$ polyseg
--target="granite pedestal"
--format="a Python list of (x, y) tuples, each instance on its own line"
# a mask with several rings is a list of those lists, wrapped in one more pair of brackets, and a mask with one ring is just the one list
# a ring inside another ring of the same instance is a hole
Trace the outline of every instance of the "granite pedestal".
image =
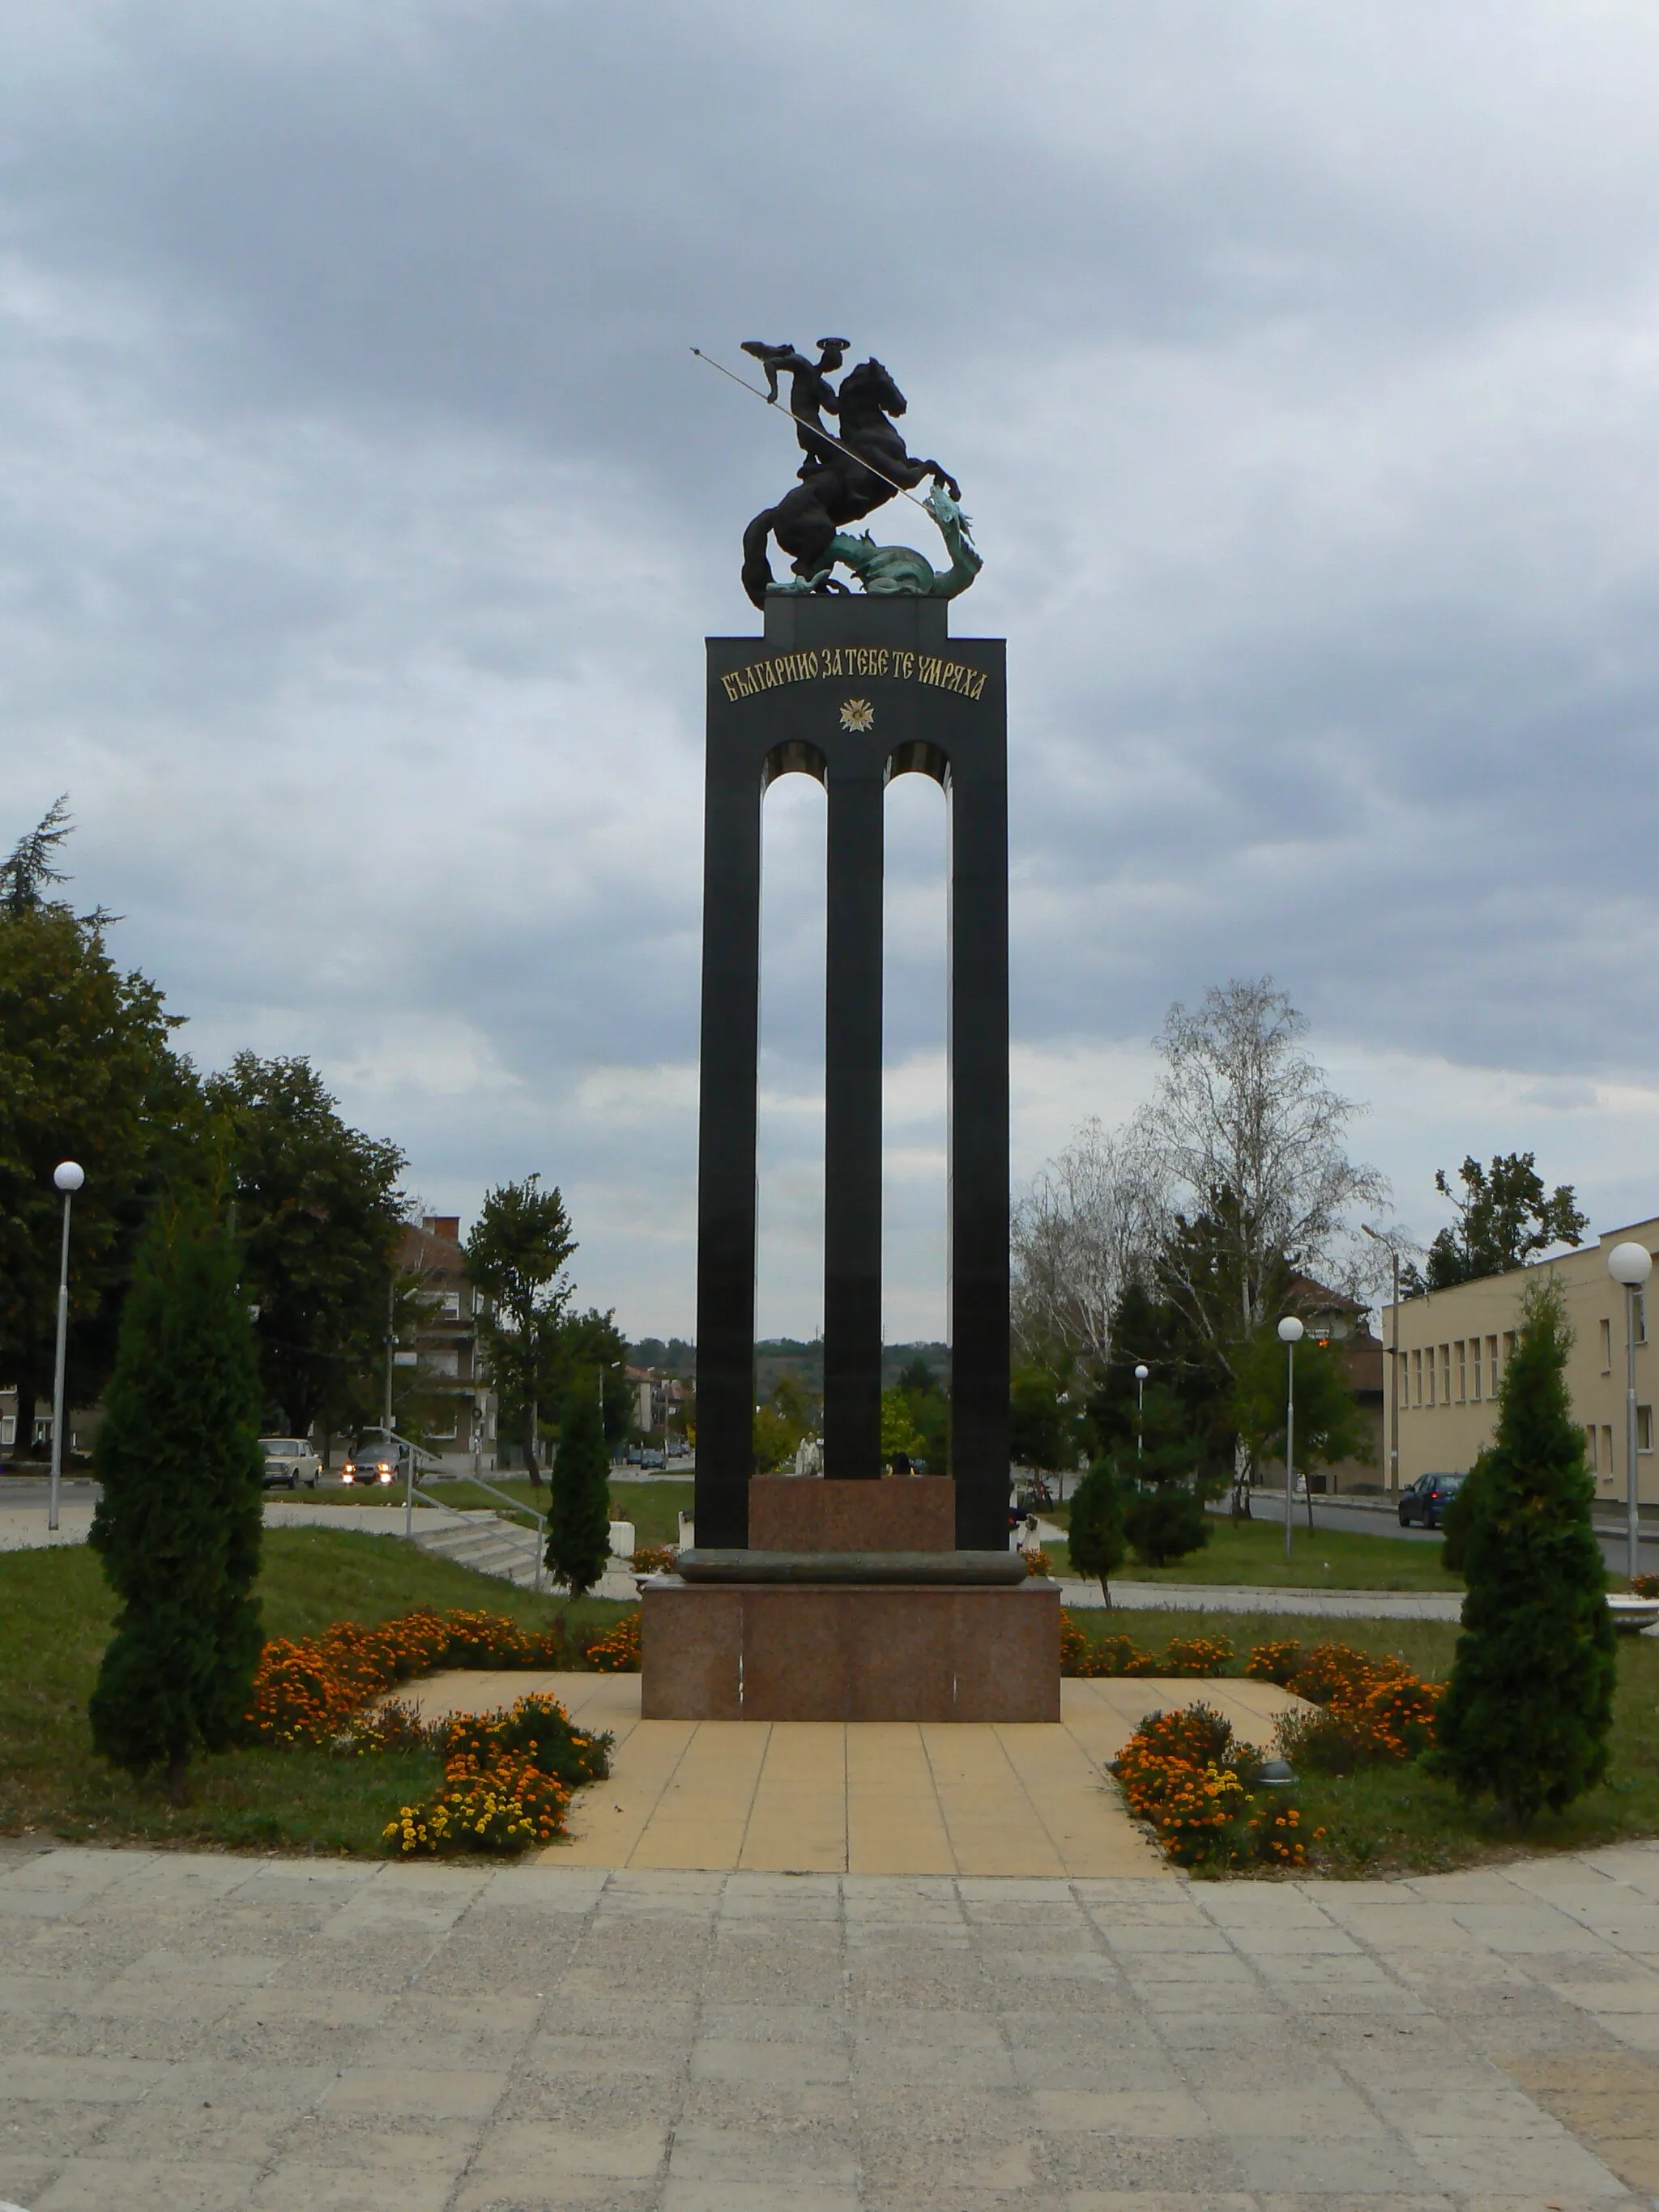
[(947, 1477), (891, 1477), (869, 1481), (757, 1476), (748, 1485), (749, 1544), (757, 1550), (782, 1552), (948, 1551), (956, 1547), (957, 1504), (955, 1482)]
[(1060, 1590), (1057, 1583), (1032, 1577), (1014, 1587), (695, 1585), (668, 1575), (647, 1582), (642, 1595), (642, 1716), (647, 1719), (793, 1721), (1058, 1722), (1060, 1716)]

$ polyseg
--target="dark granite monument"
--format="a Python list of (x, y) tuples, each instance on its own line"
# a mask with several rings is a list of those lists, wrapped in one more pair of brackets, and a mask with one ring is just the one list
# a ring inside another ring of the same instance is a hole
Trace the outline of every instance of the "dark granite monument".
[[(1058, 1589), (1027, 1579), (1007, 1550), (1009, 1317), (1006, 740), (1003, 641), (949, 637), (946, 607), (980, 568), (954, 483), (934, 462), (912, 462), (887, 416), (905, 404), (881, 364), (866, 362), (830, 387), (845, 341), (824, 340), (817, 364), (788, 347), (750, 346), (769, 374), (790, 373), (805, 459), (799, 489), (754, 520), (744, 537), (744, 582), (764, 609), (764, 635), (708, 639), (698, 1251), (696, 1541), (677, 1574), (646, 1584), (644, 1711), (647, 1717), (1057, 1719)], [(763, 793), (788, 772), (817, 776), (828, 796), (823, 1479), (757, 1480), (753, 1474), (761, 846)], [(951, 1475), (883, 1479), (880, 1426), (884, 796), (888, 781), (907, 772), (934, 776), (950, 808), (949, 1288), (952, 1431)], [(951, 559), (943, 572), (915, 550), (844, 536), (838, 526), (932, 475), (927, 501)], [(772, 584), (765, 549), (770, 534), (795, 556), (796, 581)], [(865, 587), (849, 593), (832, 572), (848, 566)]]

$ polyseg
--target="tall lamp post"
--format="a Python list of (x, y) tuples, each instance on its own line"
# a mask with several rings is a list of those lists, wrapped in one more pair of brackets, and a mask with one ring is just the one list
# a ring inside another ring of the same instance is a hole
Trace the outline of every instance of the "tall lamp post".
[(53, 1185), (64, 1195), (59, 1288), (58, 1300), (54, 1387), (48, 1528), (52, 1532), (58, 1529), (64, 1413), (66, 1341), (69, 1304), (68, 1276), (72, 1195), (84, 1185), (84, 1171), (77, 1163), (65, 1160), (54, 1170)]
[(1390, 1401), (1389, 1468), (1390, 1491), (1397, 1493), (1399, 1489), (1400, 1460), (1398, 1440), (1400, 1332), (1400, 1257), (1397, 1245), (1377, 1231), (1362, 1222), (1361, 1230), (1372, 1241), (1382, 1243), (1389, 1251), (1392, 1267), (1391, 1343), (1389, 1347)]
[(1142, 1456), (1144, 1425), (1144, 1388), (1150, 1373), (1149, 1368), (1144, 1364), (1139, 1364), (1133, 1370), (1137, 1384), (1137, 1460)]
[(1639, 1522), (1638, 1479), (1638, 1419), (1636, 1363), (1637, 1332), (1636, 1304), (1638, 1291), (1647, 1281), (1652, 1271), (1652, 1255), (1642, 1244), (1627, 1241), (1614, 1247), (1607, 1255), (1607, 1267), (1612, 1279), (1624, 1285), (1626, 1293), (1627, 1356), (1626, 1425), (1626, 1517), (1627, 1577), (1633, 1579), (1639, 1571)]
[(1286, 1560), (1291, 1558), (1294, 1443), (1294, 1346), (1304, 1335), (1304, 1326), (1299, 1316), (1289, 1316), (1279, 1321), (1277, 1332), (1287, 1352), (1287, 1413), (1285, 1510), (1285, 1539)]

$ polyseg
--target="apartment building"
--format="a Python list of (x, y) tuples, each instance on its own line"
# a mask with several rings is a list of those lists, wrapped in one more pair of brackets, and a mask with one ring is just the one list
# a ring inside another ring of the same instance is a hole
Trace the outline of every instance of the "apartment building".
[(398, 1366), (416, 1369), (420, 1440), (453, 1472), (494, 1473), (496, 1466), (496, 1401), (484, 1369), (477, 1325), (489, 1302), (467, 1279), (458, 1217), (429, 1216), (404, 1230), (398, 1254), (398, 1273), (418, 1279), (421, 1320), (396, 1356)]
[[(1607, 1273), (1607, 1255), (1613, 1246), (1630, 1240), (1659, 1253), (1659, 1217), (1601, 1233), (1595, 1244), (1529, 1267), (1402, 1301), (1398, 1310), (1398, 1349), (1384, 1404), (1384, 1466), (1390, 1467), (1397, 1434), (1399, 1484), (1404, 1486), (1425, 1472), (1465, 1473), (1494, 1433), (1498, 1389), (1513, 1346), (1522, 1291), (1542, 1269), (1561, 1286), (1575, 1340), (1565, 1376), (1601, 1503), (1623, 1503), (1627, 1498), (1626, 1304), (1624, 1290)], [(1653, 1403), (1659, 1392), (1659, 1354), (1647, 1341), (1646, 1299), (1637, 1298), (1638, 1454), (1637, 1496), (1641, 1504), (1659, 1505), (1659, 1469), (1654, 1450)], [(1395, 1309), (1384, 1306), (1382, 1335), (1392, 1356), (1395, 1340)]]

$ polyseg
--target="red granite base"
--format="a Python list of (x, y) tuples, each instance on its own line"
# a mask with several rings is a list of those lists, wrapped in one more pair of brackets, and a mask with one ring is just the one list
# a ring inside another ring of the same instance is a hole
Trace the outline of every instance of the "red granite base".
[(642, 1717), (647, 1719), (795, 1721), (1057, 1722), (1060, 1717), (1060, 1590), (1055, 1583), (1036, 1578), (1015, 1588), (794, 1587), (694, 1585), (665, 1576), (647, 1583), (642, 1595)]
[(795, 1553), (950, 1550), (956, 1547), (956, 1485), (945, 1477), (889, 1477), (868, 1481), (757, 1475), (749, 1486), (749, 1547), (757, 1550)]

